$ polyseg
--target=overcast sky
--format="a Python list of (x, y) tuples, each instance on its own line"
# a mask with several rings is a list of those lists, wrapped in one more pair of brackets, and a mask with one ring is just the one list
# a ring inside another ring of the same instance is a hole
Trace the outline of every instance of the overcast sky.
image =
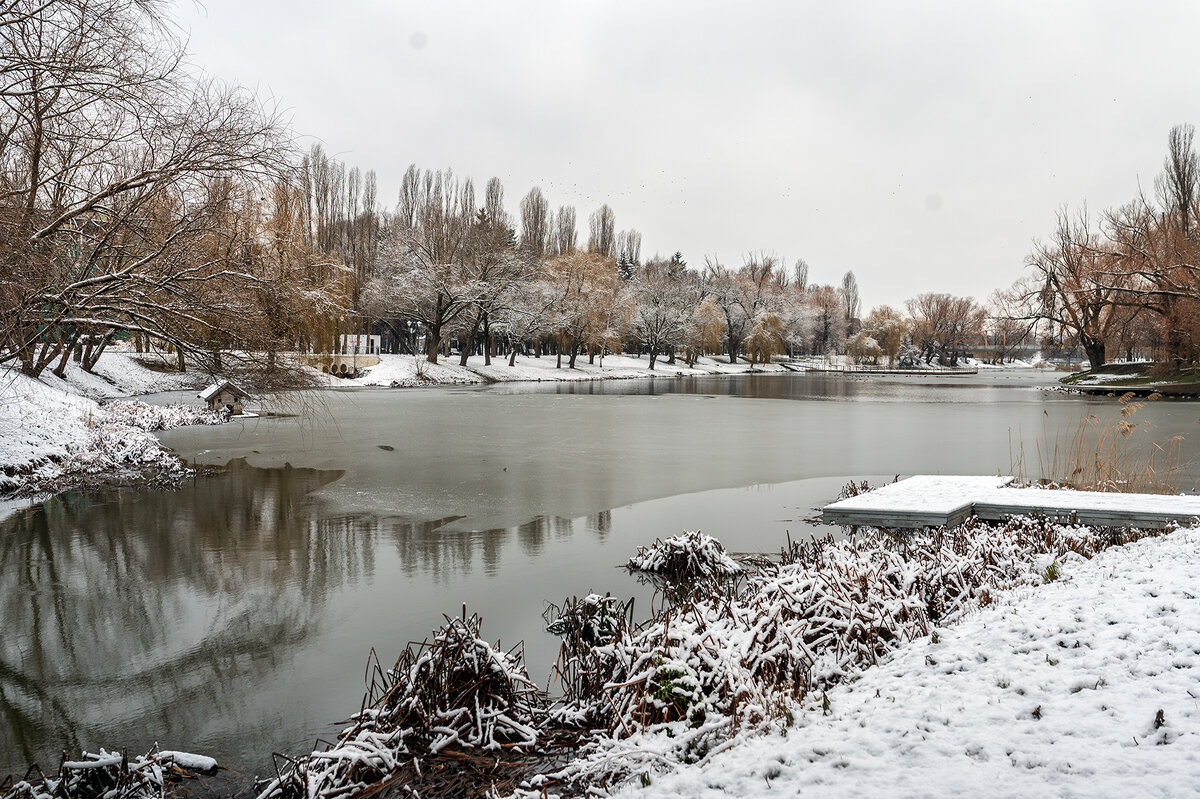
[(510, 213), (531, 186), (540, 185), (552, 205), (576, 205), (584, 240), (588, 214), (605, 201), (615, 209), (618, 229), (634, 227), (643, 233), (643, 256), (680, 250), (693, 266), (709, 255), (735, 266), (749, 250), (808, 260), (811, 282), (837, 283), (847, 269), (857, 273), (866, 309), (929, 290), (985, 297), (1018, 277), (1032, 240), (1050, 233), (1057, 207), (1085, 202), (1096, 212), (1153, 189), (1172, 124), (1199, 121), (1200, 74), (1194, 54), (1200, 23), (1200, 3), (956, 3), (446, 2), (206, 0), (178, 9), (196, 65), (272, 97), (287, 109), (297, 131), (352, 165), (378, 172), (382, 200), (391, 208), (406, 165), (453, 169), (482, 185), (491, 175), (502, 178)]

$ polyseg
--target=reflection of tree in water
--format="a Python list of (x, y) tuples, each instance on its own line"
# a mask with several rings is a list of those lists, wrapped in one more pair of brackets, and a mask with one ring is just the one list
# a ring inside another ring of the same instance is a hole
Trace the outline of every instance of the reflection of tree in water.
[(340, 475), (306, 470), (233, 469), (229, 474), (199, 481), (176, 492), (118, 491), (63, 495), (0, 522), (0, 775), (37, 759), (48, 765), (64, 747), (122, 745), (131, 738), (168, 740), (203, 729), (215, 716), (241, 717), (249, 697), (315, 630), (328, 592), (373, 574), (376, 533), (353, 519), (323, 519), (306, 495)]
[[(539, 516), (516, 527), (496, 528), (474, 532), (447, 531), (442, 528), (464, 517), (453, 516), (426, 522), (412, 522), (390, 519), (385, 522), (387, 535), (394, 540), (402, 570), (407, 577), (422, 575), (438, 583), (452, 577), (470, 575), (479, 564), (487, 576), (495, 576), (498, 572), (506, 544), (515, 537), (522, 553), (527, 557), (535, 557), (541, 554), (548, 539), (568, 541), (576, 532), (575, 521), (569, 518), (554, 516)], [(604, 511), (588, 517), (588, 528), (602, 537), (611, 529), (611, 512)]]
[(324, 517), (328, 510), (308, 497), (341, 474), (309, 470), (241, 468), (235, 463), (226, 474), (196, 481), (177, 491), (113, 491), (65, 494), (0, 522), (0, 777), (33, 761), (52, 766), (61, 751), (100, 746), (147, 747), (156, 740), (168, 746), (186, 746), (207, 735), (206, 751), (215, 755), (257, 753), (266, 758), (280, 736), (306, 736), (304, 730), (280, 730), (280, 722), (304, 715), (289, 692), (292, 682), (321, 671), (296, 665), (296, 658), (328, 658), (351, 676), (364, 652), (319, 652), (329, 625), (320, 624), (332, 593), (376, 576), (376, 546), (384, 539), (395, 545), (402, 574), (386, 577), (445, 584), (472, 573), (497, 574), (510, 543), (527, 559), (541, 556), (549, 542), (565, 542), (582, 530), (604, 536), (612, 523), (607, 511), (581, 520), (542, 516), (518, 527), (476, 532), (448, 532), (444, 528), (461, 516), (417, 523), (366, 516)]

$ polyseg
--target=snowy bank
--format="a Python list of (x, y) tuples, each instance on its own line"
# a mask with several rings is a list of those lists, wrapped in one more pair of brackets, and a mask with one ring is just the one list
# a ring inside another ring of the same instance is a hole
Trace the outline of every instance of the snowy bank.
[(627, 788), (623, 795), (653, 797), (806, 795), (997, 796), (1193, 796), (1200, 767), (1200, 568), (1200, 530), (1188, 529), (1103, 551), (1089, 561), (1070, 559), (1055, 583), (997, 594), (989, 607), (904, 648), (887, 662), (863, 672), (859, 680), (834, 687), (796, 716), (795, 724), (765, 736), (742, 735), (731, 748), (668, 774), (654, 776), (648, 789)]
[(112, 482), (179, 479), (189, 472), (176, 456), (161, 446), (151, 431), (189, 424), (218, 424), (224, 417), (206, 410), (181, 406), (159, 407), (136, 401), (114, 402), (104, 405), (12, 371), (0, 372), (0, 494), (21, 495), (56, 492), (72, 487)]
[(466, 367), (460, 366), (457, 357), (444, 358), (436, 364), (427, 363), (423, 357), (382, 354), (379, 364), (360, 370), (359, 377), (343, 379), (328, 376), (331, 386), (378, 386), (405, 387), (446, 384), (472, 384), (506, 382), (563, 382), (662, 377), (719, 375), (765, 372), (781, 373), (788, 370), (776, 363), (751, 365), (743, 361), (734, 364), (708, 357), (701, 357), (694, 367), (688, 367), (681, 359), (674, 365), (658, 360), (653, 371), (649, 369), (649, 358), (610, 354), (592, 364), (584, 357), (577, 358), (575, 369), (568, 368), (565, 356), (559, 369), (555, 355), (544, 355), (540, 358), (519, 355), (516, 364), (510, 367), (506, 357), (493, 357), (491, 366), (485, 366), (483, 356), (471, 356)]

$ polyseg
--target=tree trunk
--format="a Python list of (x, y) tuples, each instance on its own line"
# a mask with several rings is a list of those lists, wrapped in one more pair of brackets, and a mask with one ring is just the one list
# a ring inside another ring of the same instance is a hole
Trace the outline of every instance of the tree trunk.
[(653, 347), (649, 347), (649, 368), (652, 372), (654, 369), (657, 356), (657, 348)]
[(492, 350), (492, 342), (490, 328), (490, 320), (486, 311), (483, 315), (484, 354), (485, 362), (485, 366), (491, 366)]
[(1089, 367), (1093, 370), (1101, 368), (1105, 362), (1105, 345), (1102, 340), (1098, 341), (1088, 338), (1081, 340), (1084, 350), (1089, 362)]
[(112, 334), (108, 333), (102, 338), (98, 346), (94, 346), (91, 338), (86, 348), (83, 355), (81, 364), (84, 371), (91, 373), (102, 354), (112, 339)]
[(476, 316), (474, 323), (466, 341), (461, 345), (460, 360), (460, 366), (466, 366), (470, 355), (474, 347), (481, 323), (481, 316)]
[(436, 328), (430, 326), (427, 330), (427, 342), (426, 346), (427, 350), (427, 362), (435, 364), (438, 362), (438, 351), (441, 345), (441, 331), (440, 326)]
[(65, 372), (66, 366), (75, 347), (76, 335), (72, 335), (64, 349), (58, 364), (54, 369), (53, 373), (60, 378), (65, 379)]

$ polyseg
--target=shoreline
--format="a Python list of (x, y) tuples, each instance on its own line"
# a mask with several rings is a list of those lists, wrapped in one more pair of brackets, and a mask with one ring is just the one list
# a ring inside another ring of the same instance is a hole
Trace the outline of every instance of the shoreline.
[[(1108, 532), (1025, 517), (916, 534), (903, 544), (872, 529), (846, 540), (790, 545), (779, 558), (730, 558), (715, 539), (687, 532), (632, 552), (628, 566), (663, 584), (674, 599), (636, 621), (622, 600), (594, 595), (567, 601), (546, 623), (564, 644), (563, 697), (538, 699), (519, 655), (481, 633), (479, 616), (455, 616), (389, 669), (381, 663), (381, 685), (368, 680), (368, 700), (328, 749), (288, 754), (288, 766), (252, 787), (247, 776), (223, 769), (198, 782), (205, 795), (304, 799), (316, 788), (346, 794), (417, 790), (424, 795), (482, 795), (491, 787), (510, 797), (585, 796), (598, 786), (620, 796), (770, 796), (773, 790), (852, 793), (863, 779), (881, 789), (891, 780), (934, 797), (960, 795), (981, 767), (998, 779), (1016, 779), (1007, 795), (1021, 795), (1046, 781), (1086, 790), (1096, 779), (1130, 781), (1151, 768), (1162, 788), (1180, 780), (1194, 763), (1162, 760), (1156, 753), (1184, 755), (1169, 744), (1200, 733), (1200, 713), (1180, 690), (1200, 667), (1156, 631), (1187, 623), (1188, 637), (1200, 636), (1192, 585), (1200, 530)], [(933, 595), (902, 577), (956, 573), (964, 582), (930, 583)], [(930, 768), (944, 769), (947, 779), (931, 793), (925, 780)], [(569, 631), (585, 629), (600, 637), (579, 641)], [(1152, 637), (1133, 633), (1153, 624)]]

